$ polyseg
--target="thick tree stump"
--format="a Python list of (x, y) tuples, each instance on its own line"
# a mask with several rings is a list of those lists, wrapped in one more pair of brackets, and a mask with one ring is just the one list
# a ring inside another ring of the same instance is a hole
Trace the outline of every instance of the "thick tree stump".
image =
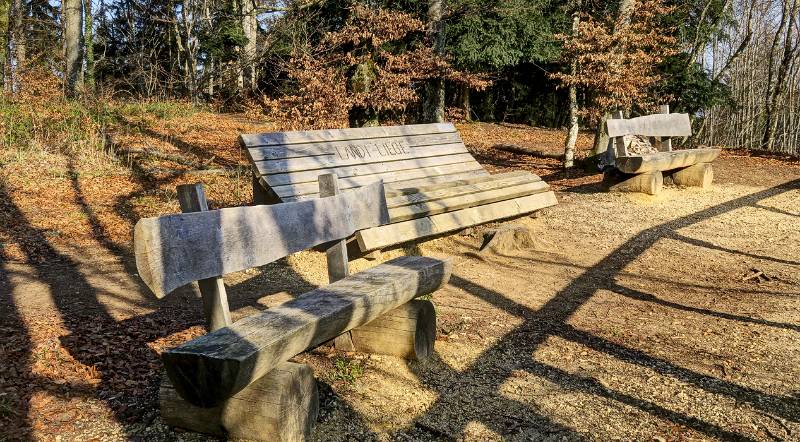
[(307, 365), (288, 362), (283, 362), (264, 376), (216, 407), (203, 408), (192, 405), (179, 396), (166, 375), (162, 377), (160, 392), (161, 413), (163, 418), (168, 425), (196, 432), (226, 437), (263, 441), (302, 441), (307, 438), (316, 421), (319, 404), (317, 386), (311, 368)]
[(426, 300), (413, 300), (388, 312), (372, 321), (336, 338), (334, 342), (336, 349), (344, 351), (355, 351), (368, 353), (389, 355), (418, 360), (427, 358), (433, 351), (436, 332), (436, 314), (433, 304)]
[(681, 169), (671, 173), (671, 177), (674, 184), (679, 186), (709, 188), (713, 180), (713, 168), (711, 163), (699, 163), (694, 165)]
[(610, 192), (631, 192), (644, 193), (654, 195), (660, 193), (663, 185), (663, 176), (660, 171), (631, 175), (614, 170), (608, 171), (604, 174), (604, 182)]

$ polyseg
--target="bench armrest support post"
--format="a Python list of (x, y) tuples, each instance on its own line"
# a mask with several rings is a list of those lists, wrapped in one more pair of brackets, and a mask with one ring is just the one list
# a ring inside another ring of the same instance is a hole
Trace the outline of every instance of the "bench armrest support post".
[[(207, 330), (212, 331), (231, 325), (231, 321), (225, 286), (221, 277), (215, 277), (199, 280), (198, 284), (202, 299)], [(181, 209), (184, 213), (205, 211), (209, 210), (202, 183), (180, 185), (176, 188)]]
[[(348, 265), (348, 256), (346, 242), (346, 238), (336, 242), (326, 250), (326, 254), (329, 283), (332, 283), (348, 276), (349, 272)], [(327, 197), (336, 195), (340, 193), (338, 179), (337, 175), (332, 173), (324, 174), (318, 176), (319, 190), (320, 197)]]
[[(671, 138), (669, 137), (656, 137), (656, 148), (660, 151), (668, 152), (672, 151)], [(669, 105), (660, 105), (660, 114), (669, 114), (670, 110)]]
[[(615, 158), (624, 157), (628, 156), (627, 148), (625, 147), (624, 138), (621, 136), (611, 138), (612, 140), (613, 152)], [(623, 112), (618, 110), (612, 113), (612, 119), (623, 119), (624, 117)]]

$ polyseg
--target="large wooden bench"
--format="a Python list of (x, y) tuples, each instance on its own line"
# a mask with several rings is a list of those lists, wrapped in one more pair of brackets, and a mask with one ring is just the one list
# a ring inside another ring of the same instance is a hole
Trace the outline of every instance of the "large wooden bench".
[[(672, 149), (671, 137), (687, 137), (692, 135), (690, 120), (688, 114), (670, 114), (668, 106), (662, 106), (662, 113), (626, 119), (619, 113), (607, 121), (607, 132), (611, 140), (611, 146), (608, 150), (608, 163), (615, 169), (605, 175), (611, 190), (646, 193), (654, 195), (660, 192), (665, 179), (681, 186), (696, 186), (705, 188), (711, 185), (713, 178), (712, 161), (718, 157), (720, 150), (707, 148), (676, 150)], [(630, 153), (624, 138), (628, 136), (649, 137), (651, 145), (657, 151), (650, 153)]]
[(389, 223), (360, 231), (355, 238), (361, 253), (441, 234), (492, 221), (524, 215), (557, 203), (554, 193), (539, 177), (528, 172), (516, 172), (491, 175), (471, 156), (453, 124), (446, 123), (292, 132), (282, 132), (240, 135), (240, 143), (247, 152), (252, 163), (254, 176), (254, 203), (270, 204), (318, 198), (317, 176), (332, 173), (338, 176), (340, 189), (346, 190), (383, 180), (389, 212)]
[[(354, 275), (347, 275), (346, 264), (329, 252), (329, 262), (336, 267), (331, 284), (303, 294), (283, 304), (231, 323), (222, 275), (263, 265), (295, 252), (323, 245), (334, 251), (342, 247), (342, 241), (357, 231), (386, 223), (388, 215), (381, 181), (337, 195), (283, 204), (208, 210), (201, 184), (178, 186), (179, 199), (184, 213), (142, 219), (135, 225), (134, 242), (137, 268), (143, 281), (158, 298), (198, 280), (209, 333), (162, 353), (166, 373), (160, 393), (162, 416), (168, 424), (194, 431), (251, 440), (303, 441), (317, 417), (318, 397), (313, 372), (308, 366), (287, 361), (301, 352), (327, 342), (343, 343), (352, 350), (391, 354), (409, 358), (423, 358), (432, 352), (436, 326), (432, 302), (414, 298), (434, 292), (448, 281), (452, 267), (449, 261), (417, 256), (397, 258)], [(337, 184), (332, 174), (321, 177), (322, 188)]]

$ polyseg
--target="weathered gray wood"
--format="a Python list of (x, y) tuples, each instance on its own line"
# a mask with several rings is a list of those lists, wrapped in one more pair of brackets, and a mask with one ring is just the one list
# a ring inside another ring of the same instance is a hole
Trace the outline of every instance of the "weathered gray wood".
[(390, 198), (417, 193), (442, 190), (447, 188), (480, 183), (496, 180), (510, 178), (517, 176), (536, 176), (526, 171), (517, 171), (507, 172), (490, 175), (483, 170), (483, 173), (474, 177), (458, 179), (449, 179), (438, 183), (428, 184), (422, 184), (410, 186), (408, 181), (396, 182), (386, 182), (385, 187), (386, 198)]
[(606, 183), (610, 192), (624, 192), (643, 193), (655, 195), (661, 192), (663, 185), (663, 177), (660, 171), (651, 172), (633, 175), (627, 175), (621, 174), (618, 176), (611, 178), (607, 175)]
[(457, 186), (450, 185), (433, 190), (423, 190), (408, 194), (403, 194), (391, 197), (389, 197), (387, 191), (387, 207), (390, 209), (397, 207), (423, 203), (452, 197), (493, 190), (524, 184), (535, 182), (542, 182), (539, 177), (528, 172), (520, 173), (512, 176), (504, 176), (492, 175), (494, 179), (464, 184)]
[[(207, 330), (212, 331), (230, 325), (231, 321), (226, 291), (222, 277), (215, 277), (198, 280), (198, 284), (201, 295)], [(181, 185), (177, 186), (177, 194), (182, 212), (187, 213), (209, 211), (202, 183)]]
[(370, 151), (375, 152), (389, 148), (395, 148), (404, 144), (413, 147), (458, 143), (463, 143), (457, 132), (407, 136), (401, 137), (354, 139), (344, 141), (322, 142), (269, 146), (263, 146), (248, 148), (247, 153), (253, 162), (299, 157), (328, 155), (335, 156), (339, 152), (347, 151), (350, 146), (356, 145), (369, 144), (373, 145)]
[[(255, 162), (254, 166), (260, 175), (284, 174), (292, 172), (325, 169), (338, 169), (347, 166), (353, 166), (347, 171), (348, 176), (433, 166), (443, 164), (451, 164), (475, 161), (462, 144), (448, 144), (435, 146), (407, 147), (388, 157), (376, 157), (366, 151), (342, 157), (335, 155), (329, 155), (310, 157), (291, 158), (268, 161)], [(409, 160), (401, 164), (400, 160)], [(302, 173), (299, 179), (304, 179)]]
[(348, 334), (337, 337), (334, 344), (337, 350), (389, 355), (414, 360), (421, 360), (430, 356), (433, 352), (436, 333), (436, 314), (433, 304), (426, 300), (413, 300), (382, 315), (370, 322), (354, 329)]
[(381, 163), (362, 164), (358, 165), (319, 169), (303, 170), (295, 172), (283, 173), (262, 176), (271, 187), (310, 182), (314, 182), (320, 174), (329, 173), (336, 173), (338, 177), (344, 178), (391, 173), (401, 174), (406, 171), (454, 164), (463, 164), (473, 162), (477, 164), (470, 154), (465, 152), (460, 154), (418, 158), (407, 160), (393, 161)]
[(316, 421), (319, 405), (318, 392), (312, 369), (308, 365), (289, 362), (284, 362), (279, 364), (271, 371), (235, 395), (215, 407), (205, 408), (194, 406), (182, 398), (173, 387), (167, 376), (163, 377), (160, 389), (160, 400), (161, 416), (168, 425), (196, 432), (230, 438), (263, 441), (294, 442), (307, 440)]
[(307, 349), (334, 338), (344, 332), (366, 323), (416, 297), (434, 292), (448, 281), (451, 270), (451, 262), (424, 257), (413, 256), (398, 258), (340, 280), (325, 287), (311, 291), (283, 304), (239, 321), (230, 326), (197, 338), (162, 354), (164, 365), (171, 381), (182, 397), (195, 405), (207, 407), (218, 405), (268, 372), (278, 364)]
[[(656, 136), (654, 146), (660, 151), (665, 151), (667, 152), (672, 151), (672, 147), (671, 138), (666, 136)], [(660, 105), (660, 114), (669, 114), (670, 112), (669, 105)]]
[(380, 249), (425, 237), (441, 234), (492, 221), (524, 215), (549, 206), (556, 205), (557, 201), (553, 192), (549, 191), (514, 199), (488, 204), (406, 221), (376, 227), (359, 231), (356, 235), (359, 247), (363, 252)]
[[(474, 162), (447, 165), (400, 171), (395, 171), (373, 175), (339, 178), (340, 190), (346, 190), (356, 188), (381, 180), (386, 184), (395, 187), (411, 187), (425, 185), (481, 176), (489, 175), (478, 163)], [(318, 187), (316, 182), (273, 187), (271, 188), (284, 202), (318, 197)], [(261, 182), (266, 184), (265, 177), (261, 177)]]
[(608, 136), (612, 137), (617, 137), (627, 135), (658, 136), (691, 136), (691, 126), (688, 114), (673, 113), (671, 114), (655, 114), (638, 117), (630, 119), (612, 119), (607, 121)]
[(700, 163), (675, 171), (671, 175), (674, 184), (680, 186), (710, 188), (713, 180), (713, 166), (709, 163)]
[(456, 132), (455, 127), (450, 123), (438, 123), (434, 124), (427, 124), (396, 126), (386, 126), (342, 129), (320, 130), (297, 132), (283, 132), (256, 134), (244, 134), (240, 136), (240, 142), (244, 147), (267, 146), (283, 145), (314, 142), (321, 142), (344, 141), (356, 139), (383, 138), (392, 137)]
[(637, 156), (629, 156), (616, 159), (616, 167), (623, 172), (633, 174), (658, 171), (663, 171), (691, 166), (698, 163), (711, 162), (719, 156), (720, 149), (703, 148), (705, 149), (699, 149), (679, 150), (668, 152), (661, 152)]
[[(620, 157), (626, 156), (628, 155), (627, 148), (625, 145), (624, 140), (622, 136), (612, 136), (609, 134), (611, 143), (613, 148), (611, 151), (613, 159)], [(607, 125), (612, 121), (618, 121), (623, 120), (624, 116), (622, 111), (618, 110), (613, 112), (611, 118), (607, 120)]]
[(549, 187), (544, 181), (534, 181), (497, 189), (493, 189), (462, 195), (453, 196), (389, 209), (390, 222), (393, 223), (455, 210), (497, 202), (548, 191)]
[(141, 219), (134, 228), (134, 247), (139, 275), (156, 296), (160, 297), (189, 282), (263, 265), (290, 254), (327, 242), (348, 237), (358, 230), (383, 224), (388, 221), (382, 182), (377, 183), (327, 198), (268, 206), (242, 207)]
[[(345, 239), (334, 243), (326, 251), (327, 268), (330, 284), (349, 275), (347, 248)], [(325, 174), (319, 176), (319, 192), (321, 197), (327, 197), (336, 195), (340, 193), (338, 186), (337, 176), (334, 174)]]

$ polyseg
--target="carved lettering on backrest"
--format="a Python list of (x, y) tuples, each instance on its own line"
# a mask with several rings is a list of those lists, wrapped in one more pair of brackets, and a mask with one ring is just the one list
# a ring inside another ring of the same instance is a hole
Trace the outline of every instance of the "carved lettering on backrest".
[(411, 146), (405, 141), (400, 142), (396, 141), (391, 142), (377, 143), (351, 144), (343, 147), (334, 147), (337, 157), (342, 160), (361, 159), (363, 160), (377, 159), (401, 155), (407, 155), (411, 153)]

